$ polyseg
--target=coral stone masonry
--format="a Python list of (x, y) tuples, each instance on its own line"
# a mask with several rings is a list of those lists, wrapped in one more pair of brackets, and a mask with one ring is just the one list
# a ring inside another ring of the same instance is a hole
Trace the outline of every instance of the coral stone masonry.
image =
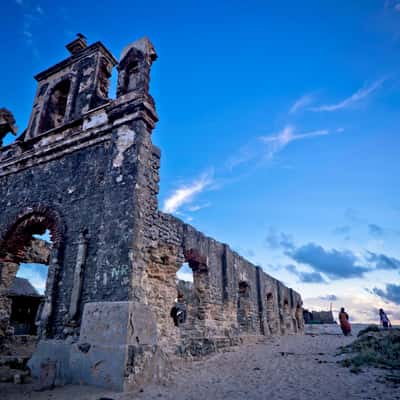
[[(29, 364), (33, 377), (52, 379), (52, 384), (85, 383), (123, 391), (134, 388), (139, 384), (163, 377), (173, 357), (199, 357), (224, 347), (242, 343), (251, 337), (302, 333), (304, 328), (301, 296), (246, 260), (228, 246), (204, 235), (191, 226), (158, 209), (160, 150), (152, 144), (151, 133), (157, 121), (154, 101), (149, 92), (150, 68), (157, 57), (154, 47), (146, 37), (133, 43), (123, 50), (118, 62), (100, 41), (88, 46), (84, 37), (80, 36), (66, 46), (71, 56), (35, 76), (38, 86), (28, 127), (13, 144), (0, 148), (0, 341), (5, 341), (13, 333), (9, 323), (10, 303), (7, 295), (21, 263), (40, 263), (49, 266), (43, 304), (37, 322), (39, 343)], [(193, 270), (193, 285), (177, 283), (176, 274), (184, 262)], [(4, 109), (0, 137), (15, 131), (13, 115)], [(185, 303), (185, 315), (177, 325), (170, 315), (179, 291), (180, 302)], [(118, 70), (117, 98), (112, 100), (108, 95), (109, 80), (114, 65)], [(42, 239), (47, 231), (50, 241)]]

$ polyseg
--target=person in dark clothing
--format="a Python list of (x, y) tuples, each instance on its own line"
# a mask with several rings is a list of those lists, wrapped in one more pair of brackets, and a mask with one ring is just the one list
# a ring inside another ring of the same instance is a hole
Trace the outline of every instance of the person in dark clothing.
[(179, 325), (184, 323), (186, 320), (186, 312), (187, 314), (186, 308), (186, 304), (182, 295), (178, 295), (178, 297), (175, 301), (175, 305), (171, 308), (170, 315), (174, 321), (174, 325), (178, 327)]
[(379, 310), (380, 320), (384, 329), (389, 329), (387, 328), (391, 327), (391, 323), (387, 315), (382, 308)]

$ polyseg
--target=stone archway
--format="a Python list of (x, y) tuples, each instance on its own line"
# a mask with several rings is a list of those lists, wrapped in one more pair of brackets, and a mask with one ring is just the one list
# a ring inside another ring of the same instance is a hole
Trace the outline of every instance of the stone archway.
[[(62, 234), (60, 219), (57, 214), (44, 207), (38, 207), (25, 210), (15, 217), (14, 222), (10, 223), (8, 227), (0, 238), (0, 339), (5, 340), (12, 332), (9, 324), (11, 309), (11, 301), (8, 297), (9, 290), (15, 279), (20, 263), (34, 263), (48, 265), (48, 270), (43, 307), (41, 313), (41, 319), (38, 328), (38, 332), (39, 336), (43, 337), (49, 334), (48, 327), (48, 321), (51, 314), (55, 283), (59, 262), (58, 263), (59, 252)], [(48, 230), (50, 233), (52, 245), (45, 241), (34, 236), (43, 234)]]

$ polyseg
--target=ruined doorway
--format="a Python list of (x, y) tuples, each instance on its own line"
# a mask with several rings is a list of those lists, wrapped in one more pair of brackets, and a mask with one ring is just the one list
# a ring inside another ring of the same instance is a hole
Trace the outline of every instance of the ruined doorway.
[(238, 285), (238, 298), (237, 313), (237, 317), (239, 329), (246, 332), (250, 330), (251, 326), (252, 310), (250, 290), (251, 291), (250, 285), (244, 281), (240, 281)]
[(50, 236), (50, 231), (47, 229), (43, 234), (33, 233), (29, 253), (37, 252), (36, 254), (28, 255), (24, 262), (19, 263), (19, 268), (8, 292), (8, 296), (12, 301), (11, 307), (10, 324), (14, 331), (14, 335), (37, 335), (37, 325), (40, 319), (40, 313), (42, 309), (44, 300), (44, 295), (48, 273), (49, 256), (51, 251), (52, 243)]
[(5, 340), (12, 337), (14, 333), (21, 334), (36, 334), (44, 336), (47, 332), (47, 323), (51, 308), (51, 289), (49, 283), (48, 275), (55, 275), (48, 270), (55, 268), (51, 264), (51, 255), (54, 249), (54, 237), (60, 238), (59, 232), (56, 233), (56, 221), (46, 212), (31, 212), (17, 219), (0, 241), (0, 310), (3, 317), (0, 322), (0, 336)]
[(8, 292), (7, 296), (11, 301), (11, 311), (9, 320), (9, 324), (13, 331), (14, 336), (27, 335), (36, 336), (37, 332), (37, 326), (36, 324), (39, 318), (39, 311), (44, 298), (32, 284), (28, 279), (16, 276)]

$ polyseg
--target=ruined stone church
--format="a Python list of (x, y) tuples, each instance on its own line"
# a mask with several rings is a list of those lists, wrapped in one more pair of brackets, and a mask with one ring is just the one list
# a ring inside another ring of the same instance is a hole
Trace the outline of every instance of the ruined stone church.
[[(157, 56), (150, 41), (144, 38), (126, 46), (118, 61), (101, 42), (88, 45), (84, 37), (79, 37), (67, 45), (69, 57), (35, 76), (38, 86), (28, 126), (12, 145), (1, 146), (5, 133), (15, 132), (13, 116), (6, 112), (0, 117), (0, 341), (13, 333), (9, 325), (10, 299), (6, 296), (21, 263), (40, 263), (49, 266), (44, 298), (37, 321), (38, 345), (29, 365), (33, 376), (38, 377), (52, 365), (55, 384), (82, 383), (129, 391), (138, 384), (161, 376), (173, 357), (199, 357), (227, 346), (238, 345), (253, 337), (299, 333), (303, 331), (302, 301), (300, 295), (246, 260), (228, 246), (202, 234), (193, 227), (158, 209), (160, 151), (151, 141), (157, 118), (154, 101), (149, 92), (150, 69)], [(171, 310), (178, 295), (176, 272), (186, 262), (193, 272), (193, 287), (187, 287), (178, 294), (186, 305), (186, 317), (176, 325), (171, 317)], [(109, 81), (115, 65), (118, 72), (116, 99), (109, 98)], [(50, 242), (43, 239), (44, 232), (49, 232)]]

